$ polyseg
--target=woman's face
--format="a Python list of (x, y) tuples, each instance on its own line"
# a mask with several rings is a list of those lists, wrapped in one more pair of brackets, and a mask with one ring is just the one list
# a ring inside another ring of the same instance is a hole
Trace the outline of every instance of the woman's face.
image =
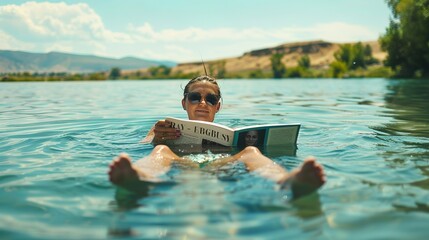
[(256, 131), (250, 131), (246, 134), (245, 138), (245, 142), (246, 146), (255, 146), (258, 140), (258, 132)]
[(187, 111), (188, 117), (191, 120), (197, 120), (213, 122), (216, 114), (220, 108), (220, 102), (218, 102), (214, 105), (209, 104), (206, 99), (208, 94), (218, 95), (218, 88), (215, 84), (205, 81), (200, 81), (193, 84), (189, 86), (189, 92), (187, 93), (192, 93), (196, 92), (201, 94), (201, 101), (196, 101), (192, 102), (186, 97), (182, 100), (182, 104), (183, 108)]

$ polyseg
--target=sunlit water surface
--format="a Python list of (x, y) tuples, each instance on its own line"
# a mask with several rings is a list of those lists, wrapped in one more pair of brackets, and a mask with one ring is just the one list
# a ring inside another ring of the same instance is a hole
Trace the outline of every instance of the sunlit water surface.
[(328, 181), (317, 193), (293, 202), (289, 201), (285, 192), (277, 190), (272, 182), (247, 172), (241, 165), (235, 165), (217, 172), (207, 172), (202, 170), (173, 168), (170, 174), (174, 182), (153, 187), (145, 195), (131, 195), (118, 189), (109, 182), (107, 177), (108, 165), (118, 153), (127, 152), (135, 160), (148, 155), (153, 147), (139, 143), (156, 120), (169, 116), (187, 118), (179, 102), (186, 80), (28, 83), (0, 83), (0, 239), (102, 239), (114, 237), (135, 238), (211, 239), (215, 238), (254, 239), (364, 239), (425, 239), (429, 234), (429, 85), (427, 81), (370, 79), (330, 80), (224, 80), (220, 82), (224, 98), (222, 108), (215, 122), (232, 126), (286, 122), (298, 122), (302, 124), (296, 152), (276, 149), (265, 153), (289, 170), (300, 165), (306, 156), (314, 155), (325, 168)]

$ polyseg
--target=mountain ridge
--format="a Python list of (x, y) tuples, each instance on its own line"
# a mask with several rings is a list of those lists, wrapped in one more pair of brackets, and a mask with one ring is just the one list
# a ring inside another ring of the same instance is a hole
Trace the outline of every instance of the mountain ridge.
[[(65, 53), (54, 51), (46, 53), (34, 53), (22, 51), (0, 50), (0, 73), (29, 72), (60, 72), (77, 73), (106, 72), (115, 67), (120, 68), (125, 75), (137, 71), (146, 72), (151, 67), (163, 65), (171, 68), (172, 73), (180, 73), (187, 74), (202, 73), (202, 61), (192, 62), (178, 63), (171, 61), (164, 61), (150, 60), (129, 56), (118, 58), (110, 58), (93, 55)], [(311, 67), (317, 69), (324, 69), (329, 68), (329, 64), (335, 60), (335, 52), (339, 50), (341, 45), (347, 43), (336, 43), (319, 40), (307, 41), (285, 43), (272, 47), (267, 47), (248, 51), (237, 57), (223, 58), (215, 60), (205, 61), (208, 66), (218, 68), (219, 64), (223, 66), (226, 72), (236, 73), (262, 70), (263, 71), (271, 71), (271, 63), (270, 59), (273, 53), (283, 53), (282, 61), (286, 67), (295, 67), (302, 56), (307, 55), (310, 59)], [(387, 54), (381, 50), (379, 43), (376, 41), (368, 41), (361, 43), (371, 45), (373, 57), (380, 61), (384, 60)], [(358, 42), (352, 42), (348, 44), (353, 44)]]
[(80, 73), (84, 73), (108, 71), (112, 68), (115, 67), (126, 70), (145, 68), (162, 65), (172, 67), (176, 65), (176, 63), (172, 61), (163, 61), (143, 59), (129, 56), (120, 58), (112, 58), (86, 54), (76, 54), (53, 51), (46, 53), (36, 53), (23, 51), (5, 50), (0, 50), (0, 73), (29, 72), (59, 72)]

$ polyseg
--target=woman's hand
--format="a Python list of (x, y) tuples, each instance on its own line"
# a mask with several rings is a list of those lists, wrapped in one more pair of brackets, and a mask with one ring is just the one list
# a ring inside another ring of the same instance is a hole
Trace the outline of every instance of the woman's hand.
[(154, 128), (154, 132), (155, 136), (154, 137), (154, 141), (156, 144), (163, 143), (167, 140), (171, 140), (178, 139), (181, 135), (180, 130), (171, 127), (171, 123), (167, 121), (163, 120), (159, 120), (155, 125)]

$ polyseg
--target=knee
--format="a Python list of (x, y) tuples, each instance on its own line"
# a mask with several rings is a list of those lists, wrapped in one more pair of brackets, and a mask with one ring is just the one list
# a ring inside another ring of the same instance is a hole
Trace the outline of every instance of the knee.
[(155, 147), (153, 151), (153, 152), (160, 153), (171, 152), (171, 150), (167, 145), (163, 145), (162, 144), (155, 146)]
[(245, 154), (261, 154), (260, 150), (256, 147), (252, 146), (248, 146), (241, 151)]

